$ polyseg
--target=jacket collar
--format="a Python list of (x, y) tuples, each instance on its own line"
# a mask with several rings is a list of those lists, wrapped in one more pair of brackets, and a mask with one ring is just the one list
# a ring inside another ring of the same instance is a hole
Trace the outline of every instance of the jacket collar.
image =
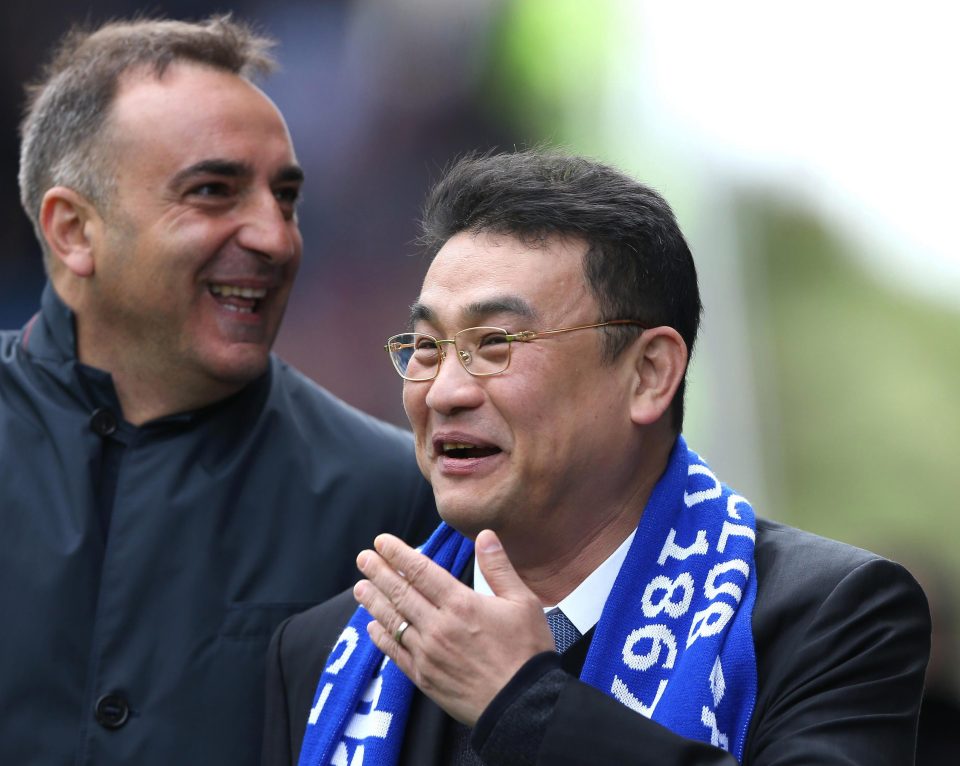
[(23, 328), (21, 345), (35, 359), (53, 362), (67, 362), (76, 360), (76, 331), (73, 311), (65, 304), (48, 280), (42, 293), (40, 312), (32, 317)]
[[(120, 413), (120, 406), (110, 373), (81, 363), (77, 358), (77, 344), (75, 315), (48, 281), (41, 296), (41, 310), (28, 321), (21, 332), (21, 346), (33, 363), (81, 402), (87, 408), (107, 407)], [(267, 371), (239, 392), (223, 400), (193, 411), (169, 415), (150, 422), (145, 427), (190, 423), (212, 417), (223, 411), (238, 408), (242, 412), (257, 411), (263, 405), (268, 393), (276, 359), (271, 355)]]

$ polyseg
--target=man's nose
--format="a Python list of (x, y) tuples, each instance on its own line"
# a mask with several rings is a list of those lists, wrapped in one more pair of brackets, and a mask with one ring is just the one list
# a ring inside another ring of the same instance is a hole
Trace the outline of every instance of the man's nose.
[(248, 250), (256, 252), (273, 261), (284, 262), (298, 257), (301, 249), (301, 239), (298, 224), (295, 216), (287, 214), (272, 192), (266, 191), (250, 197), (243, 209), (244, 218), (237, 239), (239, 245)]
[(470, 409), (479, 406), (483, 401), (485, 395), (480, 379), (468, 373), (459, 359), (460, 351), (451, 345), (446, 350), (445, 359), (440, 366), (437, 377), (428, 383), (414, 384), (427, 386), (425, 402), (431, 409), (444, 414), (450, 414), (460, 409)]

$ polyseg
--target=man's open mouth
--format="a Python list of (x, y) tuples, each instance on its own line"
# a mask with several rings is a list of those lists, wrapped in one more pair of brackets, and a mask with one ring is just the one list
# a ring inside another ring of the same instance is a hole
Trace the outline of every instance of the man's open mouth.
[(444, 456), (456, 459), (462, 459), (488, 457), (502, 451), (498, 448), (493, 446), (480, 446), (463, 442), (442, 442), (439, 446), (439, 453)]
[(252, 314), (257, 312), (267, 294), (267, 290), (263, 288), (242, 287), (223, 284), (210, 284), (207, 289), (222, 307), (235, 312)]

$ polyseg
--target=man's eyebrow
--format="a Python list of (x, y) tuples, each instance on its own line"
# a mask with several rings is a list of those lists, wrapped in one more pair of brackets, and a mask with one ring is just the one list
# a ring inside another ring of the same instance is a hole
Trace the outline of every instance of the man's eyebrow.
[(305, 179), (305, 174), (303, 169), (297, 165), (290, 165), (280, 170), (274, 177), (274, 183), (291, 183), (289, 182), (302, 183)]
[[(513, 296), (503, 296), (468, 304), (463, 313), (468, 321), (481, 321), (484, 317), (496, 314), (513, 314), (520, 318), (531, 320), (537, 318), (537, 313), (527, 301), (519, 297)], [(411, 306), (410, 315), (410, 322), (411, 326), (418, 321), (433, 321), (437, 314), (429, 307), (418, 301)]]
[(219, 159), (210, 159), (201, 161), (185, 168), (178, 172), (172, 180), (172, 186), (179, 186), (194, 176), (209, 175), (236, 178), (253, 175), (253, 169), (248, 163)]
[(411, 305), (410, 309), (409, 322), (411, 327), (418, 321), (432, 321), (436, 314), (428, 307), (418, 301)]
[[(179, 171), (172, 180), (172, 186), (178, 186), (197, 176), (217, 176), (231, 178), (240, 178), (249, 177), (254, 174), (254, 168), (248, 163), (222, 159), (211, 159), (201, 161)], [(274, 177), (273, 183), (302, 183), (305, 177), (303, 169), (297, 165), (290, 165), (281, 169)]]
[(466, 308), (466, 315), (477, 319), (494, 314), (513, 314), (525, 319), (532, 319), (536, 317), (536, 312), (526, 300), (516, 296), (504, 296), (468, 304)]

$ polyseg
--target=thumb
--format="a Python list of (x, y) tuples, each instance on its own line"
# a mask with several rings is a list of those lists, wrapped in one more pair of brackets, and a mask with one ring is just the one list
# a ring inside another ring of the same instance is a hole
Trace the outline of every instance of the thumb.
[(475, 554), (481, 571), (491, 589), (496, 596), (514, 600), (518, 597), (527, 595), (531, 592), (519, 577), (512, 565), (495, 532), (488, 529), (480, 532), (477, 536), (475, 543)]

